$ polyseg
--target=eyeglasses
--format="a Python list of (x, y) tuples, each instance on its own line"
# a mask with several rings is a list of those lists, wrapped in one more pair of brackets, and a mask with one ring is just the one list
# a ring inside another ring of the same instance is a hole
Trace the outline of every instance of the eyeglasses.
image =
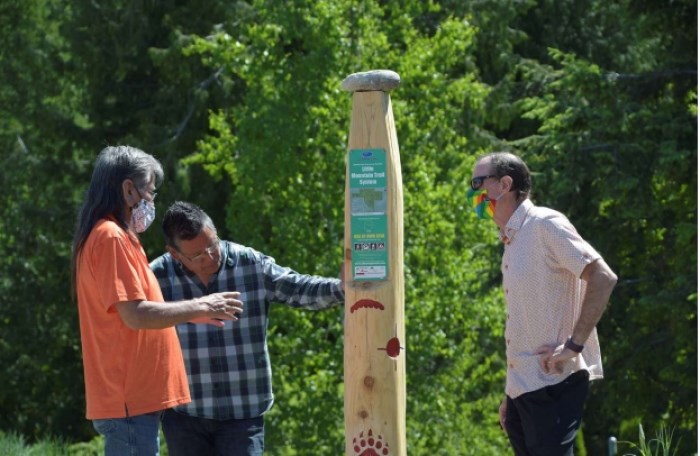
[[(149, 195), (151, 199), (151, 201), (154, 201), (158, 193), (157, 192), (146, 189), (142, 189)], [(141, 192), (138, 188), (137, 191), (141, 197)]]
[(485, 179), (499, 177), (496, 175), (483, 175), (485, 176), (481, 176), (473, 177), (471, 180), (471, 188), (474, 190), (478, 190), (482, 186)]
[(190, 261), (196, 263), (204, 261), (206, 257), (212, 257), (219, 254), (219, 243), (220, 241), (218, 236), (215, 241), (208, 247), (198, 254), (194, 256), (190, 257), (180, 252), (180, 255)]

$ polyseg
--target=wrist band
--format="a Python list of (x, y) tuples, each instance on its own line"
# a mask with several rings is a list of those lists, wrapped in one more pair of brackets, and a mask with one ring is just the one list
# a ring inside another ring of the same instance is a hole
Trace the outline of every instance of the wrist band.
[(567, 348), (576, 353), (580, 353), (583, 351), (584, 347), (583, 345), (579, 345), (573, 342), (572, 337), (570, 335), (564, 345), (565, 348)]

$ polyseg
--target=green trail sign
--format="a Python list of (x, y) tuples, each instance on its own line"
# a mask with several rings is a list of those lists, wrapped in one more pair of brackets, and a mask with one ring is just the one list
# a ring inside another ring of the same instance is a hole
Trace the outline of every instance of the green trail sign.
[(386, 280), (388, 276), (387, 229), (387, 195), (386, 172), (386, 153), (384, 149), (352, 149), (349, 154), (349, 175), (351, 206), (351, 228), (352, 272), (353, 280)]

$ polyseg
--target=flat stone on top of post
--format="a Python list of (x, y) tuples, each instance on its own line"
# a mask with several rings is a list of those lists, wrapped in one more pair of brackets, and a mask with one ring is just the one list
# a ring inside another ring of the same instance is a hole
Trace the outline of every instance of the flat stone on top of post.
[(348, 76), (342, 81), (342, 89), (349, 92), (368, 91), (381, 91), (388, 92), (400, 85), (400, 77), (396, 72), (389, 70), (373, 70), (371, 71), (355, 73)]

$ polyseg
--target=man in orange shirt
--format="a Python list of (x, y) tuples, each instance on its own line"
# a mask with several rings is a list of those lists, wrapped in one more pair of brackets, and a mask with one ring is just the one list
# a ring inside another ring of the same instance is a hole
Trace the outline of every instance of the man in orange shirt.
[(79, 212), (73, 246), (72, 271), (73, 289), (77, 297), (79, 311), (87, 404), (86, 418), (92, 420), (96, 430), (105, 437), (105, 455), (156, 455), (159, 451), (159, 433), (160, 415), (163, 410), (191, 401), (181, 350), (173, 325), (194, 320), (221, 326), (220, 320), (235, 320), (244, 307), (237, 292), (218, 293), (191, 300), (163, 305), (163, 296), (137, 236), (149, 227), (155, 216), (155, 188), (163, 179), (163, 168), (154, 157), (138, 149), (128, 146), (106, 147), (98, 156), (85, 200)]

